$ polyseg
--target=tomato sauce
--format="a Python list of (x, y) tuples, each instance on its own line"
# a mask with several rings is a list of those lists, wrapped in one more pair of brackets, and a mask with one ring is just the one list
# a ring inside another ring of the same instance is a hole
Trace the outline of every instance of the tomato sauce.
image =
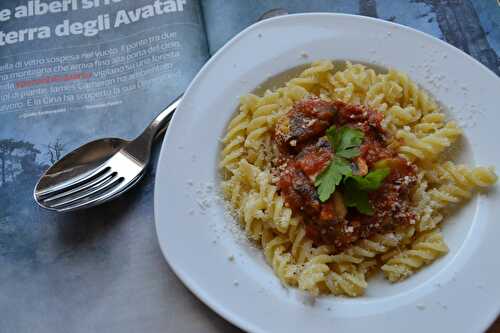
[(335, 108), (331, 103), (320, 100), (307, 100), (298, 102), (286, 116), (279, 119), (276, 128), (275, 140), (279, 148), (282, 153), (288, 153), (300, 151), (304, 144), (321, 136), (323, 136), (325, 131), (330, 127), (334, 120)]
[[(292, 110), (278, 120), (273, 138), (280, 154), (273, 167), (278, 179), (277, 186), (287, 205), (297, 215), (301, 216), (306, 228), (306, 233), (317, 245), (330, 244), (339, 249), (345, 248), (357, 240), (367, 238), (376, 233), (390, 231), (401, 225), (414, 223), (415, 218), (410, 208), (410, 193), (416, 182), (416, 169), (411, 163), (397, 156), (396, 152), (387, 147), (387, 136), (381, 125), (384, 116), (376, 111), (357, 105), (349, 105), (340, 101), (330, 102), (317, 99), (309, 99), (295, 104)], [(353, 208), (346, 208), (340, 191), (336, 191), (325, 203), (320, 201), (314, 184), (316, 179), (329, 165), (334, 156), (334, 150), (325, 135), (326, 130), (332, 125), (353, 127), (362, 131), (364, 136), (360, 149), (360, 155), (352, 161), (352, 169), (354, 174), (364, 175), (382, 161), (391, 171), (378, 189), (369, 193), (369, 200), (373, 210), (373, 215), (363, 215)]]

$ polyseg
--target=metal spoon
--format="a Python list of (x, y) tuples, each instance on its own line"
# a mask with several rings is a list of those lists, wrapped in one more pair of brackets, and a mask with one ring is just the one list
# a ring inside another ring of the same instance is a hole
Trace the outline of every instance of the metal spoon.
[(37, 183), (34, 192), (34, 197), (37, 203), (44, 208), (57, 211), (70, 211), (100, 204), (113, 198), (131, 188), (144, 174), (145, 169), (149, 162), (151, 147), (154, 140), (162, 130), (164, 130), (180, 101), (182, 97), (178, 97), (151, 122), (141, 135), (131, 141), (115, 138), (100, 139), (86, 144), (68, 154), (49, 168)]
[[(157, 116), (141, 135), (131, 141), (115, 138), (100, 139), (86, 144), (68, 154), (49, 168), (40, 179), (35, 187), (34, 194), (35, 201), (42, 207), (51, 210), (62, 212), (75, 210), (94, 206), (110, 200), (131, 188), (141, 179), (149, 162), (151, 147), (155, 138), (165, 129), (181, 99), (181, 95)], [(267, 11), (259, 17), (258, 21), (273, 17), (287, 14), (286, 10), (278, 8)]]

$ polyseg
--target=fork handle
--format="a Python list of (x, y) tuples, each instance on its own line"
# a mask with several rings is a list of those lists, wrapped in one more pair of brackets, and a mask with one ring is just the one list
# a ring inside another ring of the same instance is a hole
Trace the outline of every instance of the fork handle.
[(180, 103), (182, 97), (182, 93), (158, 115), (139, 136), (127, 145), (124, 150), (138, 160), (145, 163), (149, 160), (151, 146), (153, 142), (161, 133), (167, 129), (167, 126), (174, 112)]
[(150, 124), (143, 133), (148, 132), (152, 135), (152, 140), (154, 140), (167, 129), (169, 123), (182, 98), (183, 95), (181, 94), (156, 117)]

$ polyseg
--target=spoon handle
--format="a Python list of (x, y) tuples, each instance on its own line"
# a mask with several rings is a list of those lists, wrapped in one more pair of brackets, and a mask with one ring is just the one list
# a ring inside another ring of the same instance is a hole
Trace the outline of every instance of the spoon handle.
[(166, 130), (168, 124), (174, 112), (181, 101), (182, 95), (180, 95), (157, 116), (140, 135), (124, 148), (126, 152), (133, 156), (141, 162), (147, 163), (150, 153), (151, 146), (153, 142), (162, 132)]
[(182, 93), (154, 119), (146, 129), (144, 132), (148, 132), (149, 131), (152, 136), (153, 140), (155, 139), (162, 133), (167, 129), (167, 126), (170, 121), (182, 98)]

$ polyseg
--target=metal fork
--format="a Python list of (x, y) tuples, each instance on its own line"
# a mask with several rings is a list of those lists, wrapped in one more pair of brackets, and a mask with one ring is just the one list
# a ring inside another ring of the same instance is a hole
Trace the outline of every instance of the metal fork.
[(166, 127), (181, 99), (180, 96), (154, 119), (141, 135), (131, 141), (114, 138), (101, 139), (89, 143), (68, 154), (46, 171), (35, 187), (34, 196), (37, 203), (47, 209), (63, 212), (96, 205), (109, 200), (129, 189), (142, 178), (149, 163), (152, 144), (154, 140)]
[[(132, 141), (128, 141), (115, 138), (102, 139), (91, 142), (70, 153), (57, 162), (43, 175), (35, 187), (34, 196), (37, 203), (44, 208), (61, 212), (75, 210), (97, 205), (116, 197), (130, 188), (141, 179), (149, 162), (151, 147), (155, 137), (166, 128), (171, 117), (180, 102), (182, 94), (164, 110), (158, 116), (139, 137)], [(264, 13), (258, 20), (259, 21), (276, 16), (288, 14), (286, 10), (279, 8)]]

